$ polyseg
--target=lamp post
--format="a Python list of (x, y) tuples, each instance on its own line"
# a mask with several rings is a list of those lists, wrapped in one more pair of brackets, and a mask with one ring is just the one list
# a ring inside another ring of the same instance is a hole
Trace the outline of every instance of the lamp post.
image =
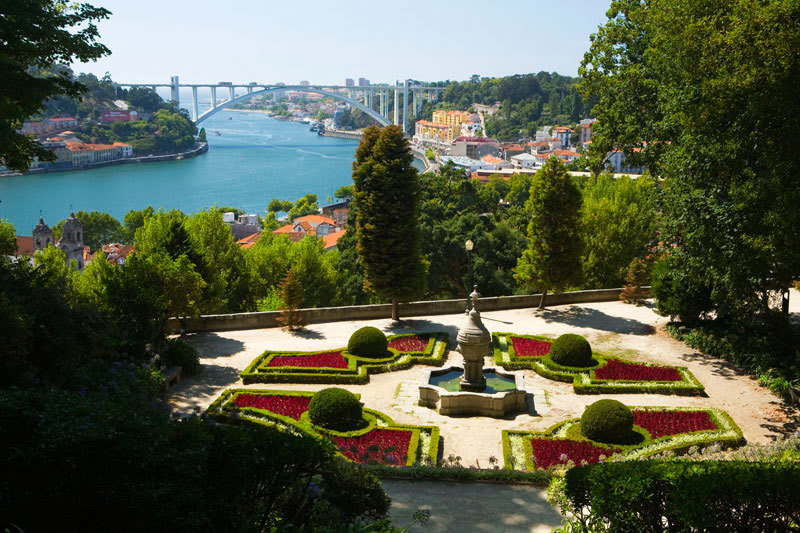
[(465, 248), (467, 255), (468, 260), (467, 269), (467, 281), (465, 286), (466, 302), (465, 314), (469, 314), (470, 310), (470, 305), (469, 288), (472, 280), (471, 277), (471, 252), (474, 246), (474, 242), (468, 239), (465, 243)]

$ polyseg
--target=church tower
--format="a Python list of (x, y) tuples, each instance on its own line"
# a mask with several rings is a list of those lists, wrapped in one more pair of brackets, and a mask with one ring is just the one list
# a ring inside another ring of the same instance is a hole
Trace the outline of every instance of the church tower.
[(45, 224), (42, 217), (40, 217), (39, 222), (33, 230), (34, 250), (36, 251), (43, 250), (49, 246), (55, 244), (52, 231), (47, 224)]
[(62, 236), (58, 243), (58, 247), (65, 253), (67, 264), (74, 259), (78, 270), (82, 271), (85, 265), (84, 264), (83, 252), (84, 248), (83, 241), (83, 230), (82, 225), (79, 220), (75, 217), (74, 213), (70, 213), (70, 215), (66, 221), (62, 229)]

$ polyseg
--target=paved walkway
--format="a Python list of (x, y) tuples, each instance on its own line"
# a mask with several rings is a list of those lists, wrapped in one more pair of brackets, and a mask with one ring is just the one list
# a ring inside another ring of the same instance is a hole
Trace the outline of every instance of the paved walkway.
[(409, 531), (427, 533), (446, 532), (451, 533), (474, 532), (509, 533), (547, 533), (561, 524), (561, 516), (546, 500), (544, 487), (527, 485), (505, 485), (488, 483), (434, 482), (422, 481), (385, 480), (382, 485), (393, 501), (390, 514), (395, 526), (403, 528), (414, 521), (413, 515), (418, 510), (428, 510), (432, 513), (426, 526), (414, 525)]

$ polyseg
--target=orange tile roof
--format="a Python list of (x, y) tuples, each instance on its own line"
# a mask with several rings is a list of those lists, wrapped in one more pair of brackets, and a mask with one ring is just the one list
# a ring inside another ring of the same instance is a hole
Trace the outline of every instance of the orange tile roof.
[(35, 248), (34, 245), (34, 240), (32, 236), (16, 236), (17, 256), (33, 256)]
[(488, 154), (481, 158), (482, 161), (493, 164), (498, 164), (503, 162), (503, 160), (490, 154)]
[(291, 224), (287, 224), (277, 229), (272, 231), (273, 234), (280, 234), (289, 233), (293, 232), (293, 225)]
[(313, 225), (317, 225), (323, 223), (327, 223), (336, 226), (336, 222), (331, 218), (326, 216), (313, 214), (311, 215), (306, 215), (295, 219), (294, 222), (296, 224), (299, 222), (307, 222)]
[(554, 154), (560, 156), (574, 156), (579, 157), (580, 155), (579, 153), (574, 151), (563, 149), (558, 149), (553, 151)]
[(255, 244), (259, 239), (261, 235), (261, 233), (254, 233), (243, 238), (236, 242), (243, 245), (246, 244), (250, 243)]
[(343, 229), (338, 231), (330, 233), (322, 237), (324, 246), (326, 250), (333, 247), (337, 245), (338, 240), (346, 233), (347, 229)]

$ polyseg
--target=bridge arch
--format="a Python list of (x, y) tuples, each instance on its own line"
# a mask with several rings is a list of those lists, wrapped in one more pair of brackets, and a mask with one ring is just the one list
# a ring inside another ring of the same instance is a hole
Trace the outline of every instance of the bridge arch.
[(333, 92), (318, 88), (302, 86), (281, 86), (254, 91), (229, 100), (209, 109), (197, 117), (195, 124), (198, 124), (214, 115), (218, 112), (232, 105), (249, 99), (253, 97), (277, 92), (290, 90), (295, 91), (310, 92), (323, 95), (341, 101), (345, 102), (367, 114), (383, 126), (387, 126), (391, 124), (389, 120), (374, 110), (355, 100)]

